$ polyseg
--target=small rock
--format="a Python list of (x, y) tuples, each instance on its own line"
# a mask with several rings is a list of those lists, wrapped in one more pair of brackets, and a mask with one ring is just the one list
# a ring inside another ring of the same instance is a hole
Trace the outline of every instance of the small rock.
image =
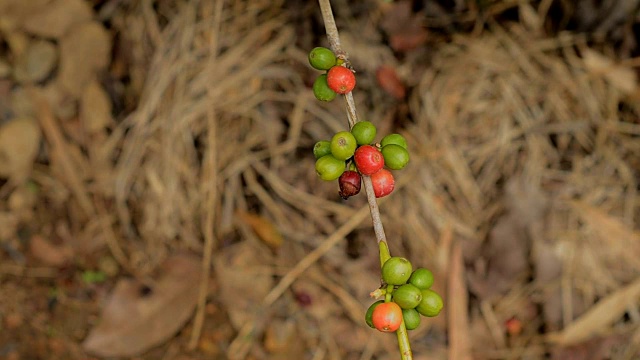
[(0, 59), (0, 78), (6, 78), (11, 72), (11, 68), (9, 64), (3, 59)]
[(48, 41), (40, 40), (31, 43), (23, 54), (16, 61), (14, 68), (14, 76), (17, 81), (24, 84), (26, 83), (39, 82), (47, 78), (56, 65), (57, 57), (55, 45)]
[(17, 179), (23, 179), (27, 177), (31, 171), (35, 159), (40, 146), (41, 133), (37, 122), (31, 118), (19, 118), (8, 122), (0, 128), (0, 177), (13, 177)]
[(113, 120), (111, 115), (112, 107), (111, 102), (108, 95), (97, 81), (93, 81), (86, 89), (81, 98), (80, 111), (80, 119), (85, 129), (90, 133), (95, 133), (101, 131), (114, 121)]
[(111, 41), (109, 34), (101, 24), (96, 22), (87, 22), (73, 27), (65, 37), (60, 40), (60, 66), (58, 78), (64, 89), (70, 94), (78, 98), (82, 95), (88, 85), (96, 79), (96, 74), (100, 71), (104, 70), (110, 61)]
[(59, 81), (52, 81), (42, 88), (42, 94), (48, 101), (56, 117), (61, 120), (69, 120), (77, 116), (78, 110), (77, 102), (72, 95), (68, 94)]
[[(71, 29), (73, 25), (91, 20), (93, 13), (91, 8), (88, 2), (81, 0), (55, 0), (50, 2), (47, 6), (43, 6), (40, 11), (33, 13), (24, 20), (23, 29), (32, 34), (43, 37), (59, 39), (63, 36)], [(26, 3), (34, 0), (22, 1)]]
[(3, 34), (4, 40), (8, 46), (11, 54), (15, 58), (22, 56), (26, 51), (29, 45), (30, 40), (28, 36), (24, 33), (19, 31), (15, 31)]
[(29, 18), (35, 13), (41, 11), (42, 8), (48, 4), (51, 0), (0, 0), (0, 29), (6, 33), (17, 29)]
[(31, 98), (27, 92), (23, 87), (15, 87), (11, 92), (9, 98), (9, 107), (15, 116), (20, 117), (34, 117), (36, 113), (33, 102)]

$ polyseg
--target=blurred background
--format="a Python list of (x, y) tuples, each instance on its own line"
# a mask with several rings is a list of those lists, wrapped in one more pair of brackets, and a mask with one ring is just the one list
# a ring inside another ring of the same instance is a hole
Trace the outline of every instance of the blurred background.
[[(373, 301), (368, 294), (380, 285), (378, 251), (364, 194), (342, 201), (335, 182), (322, 182), (315, 174), (312, 146), (348, 126), (343, 98), (325, 104), (315, 100), (310, 87), (318, 73), (308, 65), (307, 52), (317, 46), (328, 46), (318, 4), (312, 1), (60, 0), (0, 0), (0, 359), (399, 359), (396, 337), (367, 328), (363, 313)], [(344, 48), (358, 74), (354, 93), (359, 118), (374, 122), (380, 134), (398, 132), (407, 138), (412, 161), (396, 175), (396, 190), (379, 204), (391, 252), (435, 272), (435, 288), (444, 298), (445, 310), (409, 334), (416, 359), (640, 359), (640, 202), (640, 93), (638, 86), (640, 17), (638, 0), (516, 0), (331, 1)]]

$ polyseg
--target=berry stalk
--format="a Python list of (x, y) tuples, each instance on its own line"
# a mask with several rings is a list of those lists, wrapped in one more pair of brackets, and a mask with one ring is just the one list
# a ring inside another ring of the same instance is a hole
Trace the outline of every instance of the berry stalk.
[[(370, 210), (375, 235), (381, 251), (380, 254), (381, 264), (390, 256), (388, 249), (387, 241), (371, 179), (369, 176), (362, 176), (365, 190)], [(346, 53), (341, 49), (339, 34), (332, 11), (330, 0), (319, 0), (319, 4), (331, 50), (336, 54), (338, 58), (349, 64)], [(397, 332), (398, 344), (402, 360), (412, 360), (413, 358), (408, 336), (404, 322), (403, 320)], [(350, 129), (355, 125), (358, 120), (355, 103), (352, 93), (348, 91), (345, 95), (347, 115)]]

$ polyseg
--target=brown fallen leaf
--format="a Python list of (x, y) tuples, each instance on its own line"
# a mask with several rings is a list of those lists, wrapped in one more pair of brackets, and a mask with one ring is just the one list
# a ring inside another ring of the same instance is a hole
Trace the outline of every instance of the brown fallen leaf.
[(528, 271), (528, 256), (531, 244), (530, 228), (542, 224), (547, 207), (547, 199), (537, 185), (529, 182), (522, 176), (516, 176), (508, 180), (506, 187), (505, 198), (506, 212), (499, 217), (490, 232), (484, 258), (488, 260), (488, 265), (485, 279), (477, 278), (478, 274), (472, 274), (473, 281), (470, 282), (470, 287), (481, 299), (487, 299), (494, 295), (508, 292), (523, 274)]
[(416, 48), (425, 43), (428, 37), (427, 31), (423, 24), (423, 17), (418, 14), (413, 13), (411, 1), (404, 0), (402, 1), (397, 1), (387, 8), (381, 25), (389, 37), (389, 41), (391, 46), (395, 51), (406, 52)]
[(54, 245), (43, 237), (39, 235), (34, 235), (29, 242), (29, 248), (30, 252), (33, 256), (47, 265), (52, 266), (61, 266), (69, 262), (74, 255), (73, 251), (70, 247)]
[(281, 234), (272, 222), (262, 216), (245, 212), (238, 212), (237, 215), (241, 220), (252, 228), (252, 229), (261, 240), (272, 249), (277, 249), (283, 244), (283, 239)]
[(100, 323), (92, 329), (82, 344), (86, 352), (105, 357), (127, 357), (139, 354), (161, 343), (173, 335), (187, 322), (196, 306), (201, 275), (200, 260), (194, 256), (184, 255), (175, 255), (166, 260), (161, 268), (162, 272), (155, 286), (147, 292), (142, 284), (134, 280), (120, 280), (110, 296), (102, 312)]
[(235, 329), (239, 329), (255, 316), (256, 305), (262, 302), (273, 286), (274, 280), (272, 274), (264, 270), (272, 260), (269, 252), (258, 251), (256, 246), (244, 241), (224, 249), (217, 253), (213, 261), (216, 275), (220, 288), (225, 290), (220, 292), (219, 299), (223, 304)]
[(265, 349), (271, 354), (269, 358), (273, 359), (277, 358), (282, 359), (296, 359), (304, 358), (304, 347), (299, 337), (299, 331), (296, 327), (296, 323), (291, 320), (284, 320), (276, 319), (273, 321), (269, 322), (267, 329), (265, 330), (264, 345)]
[(378, 83), (383, 90), (397, 99), (401, 99), (405, 97), (406, 93), (405, 87), (399, 78), (396, 71), (393, 67), (386, 65), (382, 65), (377, 69), (376, 74), (376, 78)]

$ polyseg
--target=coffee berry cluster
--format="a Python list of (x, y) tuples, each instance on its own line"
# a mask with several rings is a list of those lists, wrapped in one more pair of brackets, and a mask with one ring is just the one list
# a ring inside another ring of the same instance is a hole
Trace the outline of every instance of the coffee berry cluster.
[(313, 87), (313, 93), (318, 100), (325, 101), (331, 101), (335, 98), (337, 94), (345, 94), (351, 92), (355, 86), (356, 81), (353, 71), (346, 67), (342, 60), (337, 58), (330, 49), (322, 47), (316, 47), (308, 54), (309, 62), (312, 67), (318, 70), (325, 71), (325, 73), (318, 76), (314, 82)]
[(401, 257), (391, 257), (382, 265), (382, 279), (384, 283), (383, 287), (374, 292), (374, 296), (385, 295), (385, 299), (374, 302), (368, 309), (365, 316), (366, 323), (371, 327), (383, 332), (393, 332), (399, 329), (403, 319), (407, 330), (414, 330), (420, 325), (421, 316), (432, 317), (437, 316), (443, 308), (443, 301), (439, 294), (430, 289), (434, 281), (433, 273), (425, 268), (412, 269), (411, 261)]
[(409, 160), (406, 140), (399, 134), (392, 134), (385, 136), (379, 144), (373, 144), (377, 132), (376, 127), (369, 121), (360, 121), (355, 124), (350, 131), (342, 131), (335, 134), (331, 140), (321, 140), (314, 145), (313, 152), (316, 159), (315, 169), (319, 177), (327, 181), (339, 180), (340, 196), (346, 199), (359, 193), (361, 188), (361, 175), (370, 176), (373, 185), (374, 193), (377, 198), (383, 197), (389, 194), (394, 190), (395, 182), (393, 175), (388, 169), (399, 170), (405, 167)]

